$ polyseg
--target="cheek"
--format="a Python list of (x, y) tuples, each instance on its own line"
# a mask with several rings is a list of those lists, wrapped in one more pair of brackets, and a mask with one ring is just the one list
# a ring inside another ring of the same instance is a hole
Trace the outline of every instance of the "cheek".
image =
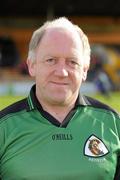
[(39, 68), (39, 65), (36, 69), (36, 81), (37, 81), (43, 85), (49, 78), (49, 71), (45, 69), (45, 68), (40, 66)]
[(80, 70), (76, 73), (76, 79), (79, 81), (81, 81), (83, 76), (83, 72), (84, 71)]
[(82, 72), (81, 72), (77, 71), (79, 72), (73, 73), (72, 78), (72, 83), (74, 87), (75, 88), (80, 86), (82, 81)]
[(77, 73), (76, 78), (77, 78), (79, 82), (84, 82), (86, 80), (87, 74), (87, 70), (82, 69)]

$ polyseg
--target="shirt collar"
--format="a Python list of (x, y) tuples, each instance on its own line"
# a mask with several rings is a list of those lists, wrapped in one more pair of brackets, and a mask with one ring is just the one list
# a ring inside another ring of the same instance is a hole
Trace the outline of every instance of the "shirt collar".
[[(30, 91), (29, 95), (27, 99), (29, 107), (28, 110), (29, 111), (36, 109), (41, 109), (42, 107), (38, 100), (36, 96), (36, 92), (35, 94), (36, 90), (36, 86), (34, 85), (33, 85)], [(81, 94), (80, 92), (79, 95), (76, 101), (74, 109), (75, 108), (77, 108), (77, 106), (85, 106), (90, 105), (90, 104), (86, 97), (82, 95)]]

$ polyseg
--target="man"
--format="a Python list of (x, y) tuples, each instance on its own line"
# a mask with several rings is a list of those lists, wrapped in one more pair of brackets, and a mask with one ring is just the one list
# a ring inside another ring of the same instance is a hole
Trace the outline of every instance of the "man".
[(27, 62), (30, 75), (35, 78), (35, 84), (32, 88), (28, 97), (8, 107), (1, 112), (0, 131), (0, 169), (1, 179), (6, 180), (20, 180), (24, 179), (35, 180), (78, 180), (82, 179), (86, 180), (90, 179), (91, 180), (116, 180), (120, 179), (119, 157), (120, 153), (120, 118), (118, 114), (109, 107), (93, 99), (80, 95), (80, 89), (81, 83), (86, 80), (90, 62), (90, 47), (86, 36), (79, 27), (73, 24), (67, 18), (61, 18), (45, 23), (41, 28), (35, 31), (30, 42), (28, 57)]

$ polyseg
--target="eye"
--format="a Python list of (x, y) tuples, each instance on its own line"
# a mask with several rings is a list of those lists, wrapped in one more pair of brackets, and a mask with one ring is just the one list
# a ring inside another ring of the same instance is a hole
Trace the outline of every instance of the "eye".
[(54, 65), (56, 63), (56, 59), (54, 58), (48, 58), (47, 60), (46, 58), (46, 63), (49, 65)]
[(70, 67), (72, 68), (76, 68), (80, 66), (80, 64), (76, 61), (78, 60), (71, 59), (70, 58), (67, 62)]

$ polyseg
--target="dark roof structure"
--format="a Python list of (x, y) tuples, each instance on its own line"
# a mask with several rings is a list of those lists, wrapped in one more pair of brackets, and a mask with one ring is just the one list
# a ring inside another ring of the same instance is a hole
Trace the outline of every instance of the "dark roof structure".
[(120, 16), (120, 0), (102, 0), (98, 1), (94, 0), (42, 0), (1, 0), (0, 5), (0, 16), (23, 16), (27, 17), (32, 16), (45, 16), (49, 14), (52, 15), (54, 14), (54, 16), (63, 16), (63, 15), (67, 16), (71, 16), (75, 15), (80, 16), (86, 16), (84, 15), (93, 16), (95, 15), (100, 16)]

